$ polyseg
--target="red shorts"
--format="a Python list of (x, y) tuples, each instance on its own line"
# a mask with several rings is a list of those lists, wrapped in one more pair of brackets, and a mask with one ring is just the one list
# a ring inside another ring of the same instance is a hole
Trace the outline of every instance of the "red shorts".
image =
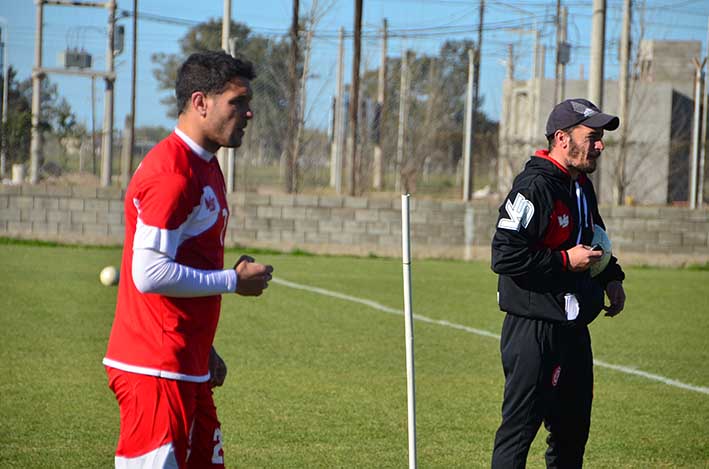
[(167, 379), (127, 372), (106, 366), (110, 389), (115, 393), (120, 408), (120, 434), (116, 452), (116, 468), (149, 467), (178, 467), (182, 469), (213, 468), (224, 468), (221, 430), (209, 382), (197, 383)]

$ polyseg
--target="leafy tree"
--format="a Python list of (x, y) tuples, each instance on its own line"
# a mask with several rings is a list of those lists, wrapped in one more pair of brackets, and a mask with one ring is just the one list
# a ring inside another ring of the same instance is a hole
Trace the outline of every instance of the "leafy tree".
[[(475, 45), (469, 40), (445, 42), (437, 55), (416, 55), (409, 52), (410, 87), (407, 138), (404, 167), (399, 169), (408, 190), (414, 191), (417, 176), (423, 173), (430, 167), (453, 173), (463, 155), (464, 114), (468, 73), (468, 49)], [(399, 102), (400, 98), (401, 58), (389, 58), (388, 63), (387, 100), (381, 140), (384, 154), (390, 165), (394, 164), (397, 144)], [(476, 144), (473, 152), (475, 169), (482, 170), (494, 164), (493, 157), (496, 153), (497, 123), (491, 121), (483, 113), (478, 112), (475, 133)], [(375, 101), (377, 93), (378, 70), (369, 70), (364, 73), (363, 87), (367, 100)]]
[[(0, 133), (0, 137), (7, 149), (8, 164), (25, 162), (29, 160), (31, 133), (31, 117), (32, 79), (28, 78), (22, 81), (18, 81), (16, 71), (11, 65), (8, 69), (8, 106), (7, 121)], [(85, 131), (78, 122), (67, 100), (59, 95), (57, 85), (52, 83), (49, 78), (42, 79), (41, 97), (41, 120), (39, 124), (40, 129), (44, 132), (57, 137), (60, 141), (65, 138), (83, 135)]]

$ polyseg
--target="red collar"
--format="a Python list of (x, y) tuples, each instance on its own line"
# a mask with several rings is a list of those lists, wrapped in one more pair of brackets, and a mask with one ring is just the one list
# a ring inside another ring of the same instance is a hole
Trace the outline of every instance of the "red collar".
[[(549, 156), (549, 151), (545, 149), (540, 149), (535, 152), (534, 156), (542, 158), (548, 160), (558, 167), (562, 172), (570, 177), (570, 174), (566, 168), (561, 165), (558, 161)], [(585, 184), (587, 180), (587, 176), (582, 173), (578, 176), (577, 180), (579, 184)]]
[(549, 151), (545, 149), (540, 149), (535, 152), (534, 156), (542, 158), (547, 160), (551, 162), (556, 166), (564, 173), (568, 176), (570, 177), (570, 174), (566, 168), (561, 165), (558, 161), (549, 156)]

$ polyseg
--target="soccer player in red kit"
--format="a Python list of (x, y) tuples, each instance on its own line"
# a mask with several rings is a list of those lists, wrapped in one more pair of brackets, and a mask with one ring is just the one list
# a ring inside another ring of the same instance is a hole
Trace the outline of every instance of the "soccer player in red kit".
[(214, 154), (219, 148), (240, 146), (246, 125), (253, 116), (250, 106), (252, 95), (250, 82), (255, 76), (252, 65), (222, 52), (205, 52), (191, 55), (180, 67), (176, 83), (176, 93), (179, 115), (175, 131), (151, 150), (136, 171), (127, 189), (125, 201), (125, 238), (116, 311), (104, 362), (111, 388), (119, 404), (121, 425), (115, 460), (116, 468), (224, 468), (221, 430), (212, 395), (212, 387), (222, 385), (227, 368), (212, 346), (220, 313), (221, 294), (234, 292), (246, 296), (259, 296), (268, 285), (273, 268), (256, 262), (251, 257), (242, 256), (233, 268), (224, 269), (224, 237), (229, 215), (224, 178)]

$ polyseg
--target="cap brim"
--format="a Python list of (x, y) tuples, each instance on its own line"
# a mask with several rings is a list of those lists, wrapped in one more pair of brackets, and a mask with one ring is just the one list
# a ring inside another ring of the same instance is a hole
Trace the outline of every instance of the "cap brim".
[(616, 130), (619, 126), (620, 122), (618, 117), (602, 113), (598, 113), (586, 119), (579, 123), (592, 128), (602, 128), (611, 131)]

